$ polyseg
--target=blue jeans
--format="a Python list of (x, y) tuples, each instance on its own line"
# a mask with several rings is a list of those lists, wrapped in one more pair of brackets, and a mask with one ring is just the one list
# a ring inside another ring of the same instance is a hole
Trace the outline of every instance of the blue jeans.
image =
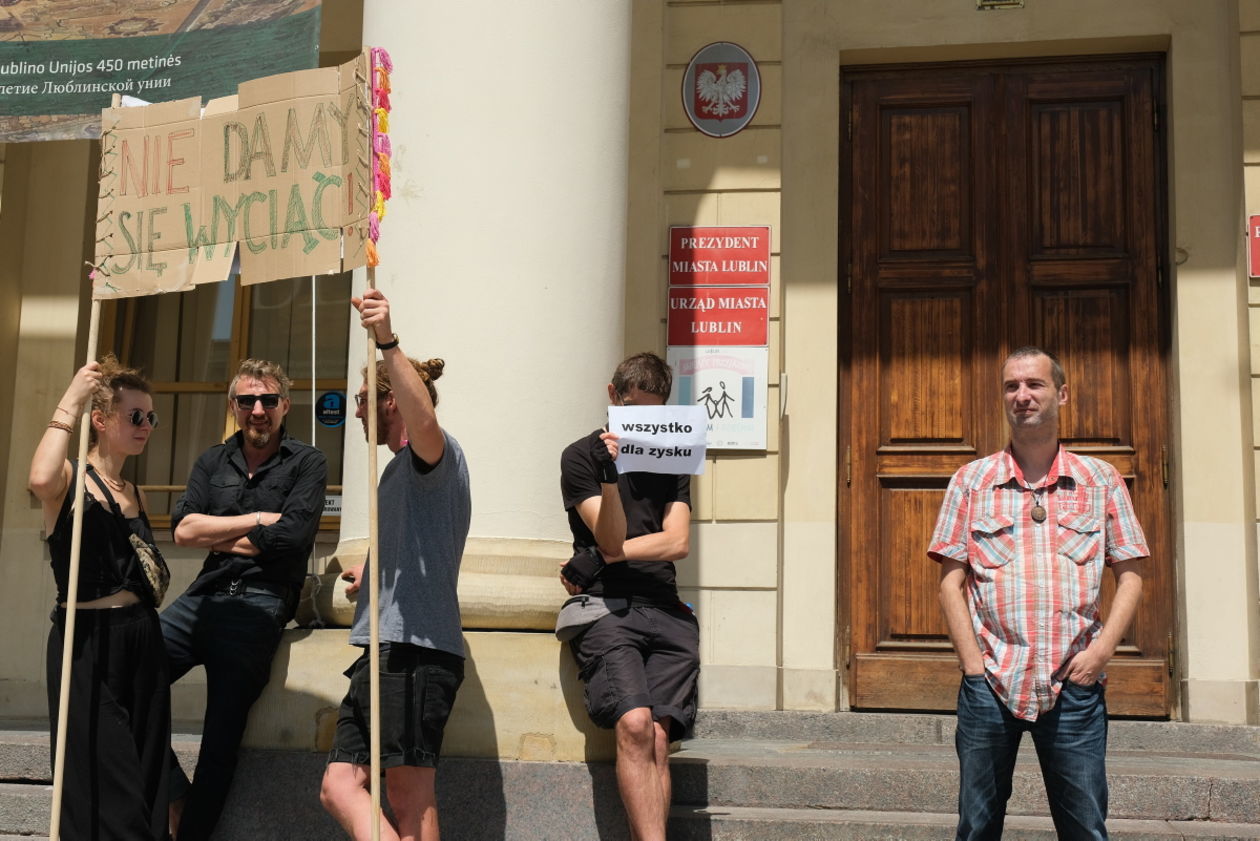
[(960, 766), (959, 821), (956, 839), (974, 841), (1001, 838), (1018, 749), (1024, 731), (1032, 732), (1055, 828), (1060, 839), (1106, 839), (1107, 785), (1105, 770), (1107, 723), (1104, 687), (1100, 684), (1086, 687), (1065, 682), (1056, 705), (1033, 722), (1016, 718), (996, 696), (983, 676), (964, 676), (958, 698), (956, 745)]
[(179, 831), (180, 841), (198, 841), (209, 838), (220, 816), (234, 776), (238, 750), (246, 725), (249, 711), (269, 680), (272, 662), (289, 611), (283, 598), (272, 594), (251, 592), (238, 595), (217, 594), (181, 595), (159, 615), (167, 653), (170, 679), (172, 684), (196, 665), (205, 665), (207, 685), (206, 711), (194, 781), (190, 782), (171, 752), (170, 799), (186, 798)]

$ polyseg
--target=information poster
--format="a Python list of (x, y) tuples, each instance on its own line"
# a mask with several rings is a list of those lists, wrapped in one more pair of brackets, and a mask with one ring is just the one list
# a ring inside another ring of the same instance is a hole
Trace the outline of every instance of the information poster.
[(763, 347), (674, 346), (668, 348), (668, 362), (674, 371), (674, 387), (670, 402), (675, 405), (700, 407), (704, 410), (708, 449), (762, 450), (766, 448), (768, 369), (768, 349)]

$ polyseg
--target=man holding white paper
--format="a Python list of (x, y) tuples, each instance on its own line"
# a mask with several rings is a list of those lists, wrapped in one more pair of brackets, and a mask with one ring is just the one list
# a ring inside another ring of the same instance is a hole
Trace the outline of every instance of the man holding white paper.
[[(595, 724), (616, 730), (617, 779), (633, 837), (640, 841), (663, 841), (671, 794), (667, 744), (683, 736), (694, 722), (699, 669), (698, 626), (691, 609), (678, 599), (674, 563), (689, 553), (690, 475), (649, 472), (618, 473), (619, 434), (599, 429), (567, 446), (561, 460), (561, 491), (573, 536), (574, 557), (561, 569), (561, 581), (574, 599), (602, 600), (608, 612), (568, 640), (586, 687), (586, 708)], [(669, 367), (657, 354), (640, 353), (621, 362), (607, 388), (612, 407), (664, 406), (673, 385)], [(660, 410), (642, 422), (658, 424), (687, 422), (666, 419)], [(703, 463), (703, 426), (699, 427), (699, 464)], [(645, 443), (643, 456), (655, 459)]]

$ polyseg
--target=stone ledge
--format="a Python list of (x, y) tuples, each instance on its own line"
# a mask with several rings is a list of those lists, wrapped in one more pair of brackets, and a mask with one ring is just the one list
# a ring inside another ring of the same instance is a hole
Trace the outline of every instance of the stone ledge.
[[(612, 758), (614, 750), (611, 731), (601, 730), (591, 723), (584, 709), (583, 688), (567, 648), (547, 632), (468, 631), (463, 634), (468, 653), (465, 678), (448, 725), (443, 750), (446, 756), (569, 761), (602, 760)], [(348, 644), (349, 630), (286, 630), (272, 668), (272, 680), (251, 712), (244, 745), (255, 748), (326, 751), (331, 744), (338, 709), (349, 682), (342, 674), (359, 654), (359, 649)]]

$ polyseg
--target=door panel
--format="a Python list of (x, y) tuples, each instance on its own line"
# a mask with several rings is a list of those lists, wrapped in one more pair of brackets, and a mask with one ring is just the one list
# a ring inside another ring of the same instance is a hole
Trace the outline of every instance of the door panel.
[(1005, 446), (1007, 435), (998, 389), (998, 364), (1013, 347), (1034, 342), (1060, 352), (1071, 390), (1060, 428), (1067, 447), (1110, 460), (1125, 475), (1153, 551), (1142, 611), (1111, 669), (1110, 706), (1116, 714), (1166, 716), (1170, 703), (1166, 656), (1171, 624), (1170, 536), (1163, 460), (1167, 442), (1165, 297), (1158, 284), (1162, 196), (1154, 118), (1161, 68), (1158, 58), (847, 70), (844, 87), (850, 123), (845, 143), (842, 248), (846, 252), (847, 304), (840, 316), (849, 334), (841, 405), (848, 466), (842, 498), (841, 543), (849, 590), (842, 606), (850, 619), (849, 683), (855, 708), (953, 709), (959, 675), (936, 598), (938, 569), (924, 554), (945, 486), (958, 466)]

